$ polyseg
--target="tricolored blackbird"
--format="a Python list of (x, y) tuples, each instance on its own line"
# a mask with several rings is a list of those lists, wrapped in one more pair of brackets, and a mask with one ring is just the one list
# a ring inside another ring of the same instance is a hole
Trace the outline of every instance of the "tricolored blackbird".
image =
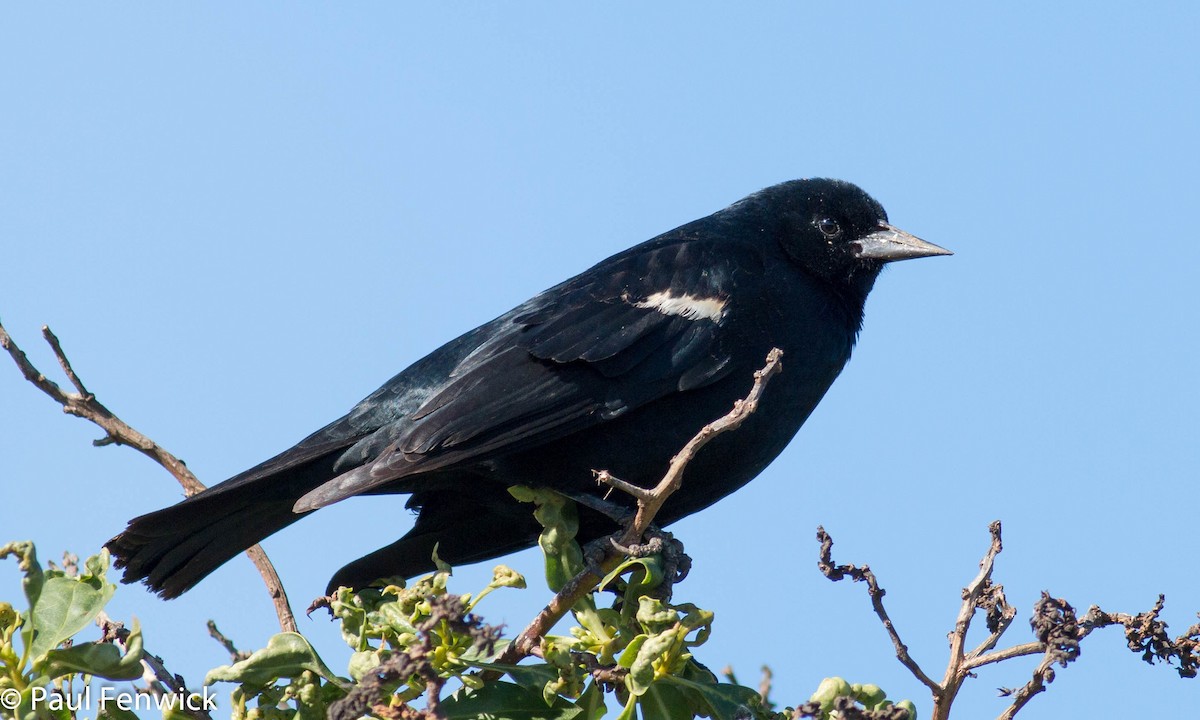
[(770, 348), (783, 349), (783, 372), (768, 386), (758, 411), (738, 431), (721, 435), (699, 452), (656, 520), (663, 525), (709, 506), (755, 477), (785, 448), (847, 362), (863, 320), (865, 299), (886, 262), (951, 253), (891, 226), (881, 205), (852, 183), (810, 178), (778, 184), (611, 257), (447, 344), (408, 367), (341, 417), (283, 453), (176, 505), (136, 518), (108, 544), (127, 582), (142, 580), (164, 597), (177, 597), (242, 550), (325, 505), (361, 494), (408, 493), (408, 507), (419, 512), (413, 528), (396, 542), (351, 563), (334, 575), (329, 587), (361, 587), (384, 577), (409, 577), (433, 569), (432, 550), (452, 565), (488, 559), (535, 544), (540, 529), (528, 507), (506, 492), (512, 485), (546, 486), (578, 501), (582, 540), (614, 532), (629, 498), (596, 485), (593, 469), (606, 469), (617, 477), (649, 488), (662, 477), (672, 456), (705, 424), (723, 415), (747, 393)]

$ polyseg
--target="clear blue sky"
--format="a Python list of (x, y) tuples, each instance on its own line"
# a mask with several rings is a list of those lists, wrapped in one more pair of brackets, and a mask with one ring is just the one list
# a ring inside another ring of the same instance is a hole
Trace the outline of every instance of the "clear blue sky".
[[(1026, 642), (1028, 610), (1043, 588), (1084, 608), (1143, 611), (1164, 591), (1171, 630), (1182, 631), (1200, 609), (1196, 507), (1200, 392), (1196, 262), (1200, 11), (1194, 3), (945, 4), (658, 3), (192, 4), (108, 6), (6, 4), (0, 14), (0, 318), (47, 371), (54, 365), (37, 332), (43, 322), (55, 328), (86, 382), (113, 410), (180, 456), (210, 485), (293, 444), (432, 348), (608, 255), (786, 178), (832, 175), (859, 183), (886, 206), (894, 223), (958, 254), (890, 267), (875, 288), (856, 356), (787, 452), (744, 491), (675, 526), (696, 564), (677, 596), (716, 611), (718, 625), (699, 659), (753, 680), (761, 663), (774, 667), (779, 700), (802, 701), (826, 674), (873, 682), (929, 711), (929, 698), (895, 660), (861, 587), (829, 583), (815, 571), (814, 527), (827, 526), (842, 562), (869, 562), (882, 578), (892, 615), (920, 663), (940, 678), (960, 588), (974, 575), (990, 519), (1004, 520), (1006, 545), (996, 575), (1021, 613), (1006, 642)], [(89, 446), (99, 431), (59, 411), (0, 358), (0, 540), (35, 539), (43, 558), (94, 551), (131, 517), (178, 500), (179, 491), (167, 474), (131, 450)], [(202, 624), (211, 617), (245, 649), (264, 645), (275, 619), (249, 561), (237, 559), (182, 599), (165, 604), (136, 586), (118, 592), (111, 614), (142, 619), (148, 646), (191, 682), (225, 658)], [(1112, 628), (1088, 639), (1082, 656), (1022, 718), (1153, 716), (1196, 706), (1200, 685), (1139, 661)], [(410, 525), (401, 498), (343, 502), (267, 541), (295, 604), (302, 608), (342, 563), (392, 540)], [(985, 671), (961, 696), (957, 718), (995, 717), (1005, 706), (993, 688), (1023, 684), (1033, 662)], [(521, 627), (546, 598), (534, 590), (489, 598), (488, 618)], [(320, 618), (301, 623), (336, 669), (346, 661), (335, 627)], [(0, 565), (0, 599), (19, 599), (15, 564)], [(477, 590), (491, 565), (461, 570), (457, 590)], [(508, 562), (534, 576), (540, 561), (527, 551)], [(777, 620), (792, 628), (785, 641), (768, 629)]]

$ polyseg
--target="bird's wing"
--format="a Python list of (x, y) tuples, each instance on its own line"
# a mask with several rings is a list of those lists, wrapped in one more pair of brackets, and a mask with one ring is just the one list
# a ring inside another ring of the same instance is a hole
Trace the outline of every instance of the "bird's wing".
[(616, 257), (540, 295), (490, 324), (492, 334), (468, 353), (414, 411), (363, 440), (347, 454), (368, 461), (304, 496), (295, 509), (314, 509), (410, 475), (468, 465), (532, 447), (605, 422), (666, 395), (683, 392), (715, 382), (727, 373), (731, 357), (724, 327), (733, 309), (729, 292), (736, 275), (747, 271), (746, 253), (695, 241), (643, 245)]

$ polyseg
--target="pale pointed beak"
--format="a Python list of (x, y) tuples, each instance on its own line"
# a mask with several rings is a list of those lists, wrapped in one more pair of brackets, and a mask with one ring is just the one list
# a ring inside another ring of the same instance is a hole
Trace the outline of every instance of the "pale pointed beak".
[(921, 239), (886, 223), (881, 223), (879, 229), (850, 244), (857, 246), (854, 255), (862, 259), (873, 259), (887, 262), (941, 255), (953, 255), (950, 251)]

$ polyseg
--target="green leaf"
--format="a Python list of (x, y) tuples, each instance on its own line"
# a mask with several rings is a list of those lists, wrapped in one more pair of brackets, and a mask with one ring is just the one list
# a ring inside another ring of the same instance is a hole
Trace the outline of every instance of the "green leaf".
[[(124, 709), (114, 702), (101, 703), (97, 717), (97, 720), (140, 720), (137, 715), (130, 710)], [(164, 711), (164, 718), (166, 714)]]
[(872, 684), (864, 684), (851, 687), (855, 698), (864, 705), (866, 709), (870, 710), (874, 709), (882, 703), (886, 698), (886, 694), (878, 685)]
[(438, 554), (438, 549), (439, 543), (435, 542), (431, 555), (432, 560), (435, 565), (436, 571), (440, 573), (452, 574), (452, 568), (449, 564), (442, 560)]
[(85, 560), (83, 570), (79, 575), (80, 579), (86, 582), (90, 582), (98, 587), (104, 580), (110, 565), (110, 555), (106, 548), (99, 553), (89, 557)]
[(507, 490), (518, 501), (536, 503), (534, 517), (543, 527), (538, 543), (543, 553), (548, 588), (556, 592), (583, 569), (582, 551), (575, 539), (579, 524), (575, 503), (554, 491), (514, 485)]
[(478, 690), (461, 689), (441, 703), (441, 708), (448, 720), (582, 720), (583, 711), (573, 703), (558, 697), (550, 706), (543, 700), (540, 689), (528, 689), (508, 682), (495, 682), (486, 685)]
[[(23, 573), (22, 586), (31, 612), (36, 605), (40, 597), (44, 581), (44, 574), (37, 560), (34, 543), (27, 541), (9, 543), (0, 548), (0, 561), (14, 554), (18, 559), (18, 569)], [(22, 641), (27, 651), (32, 645), (35, 631), (33, 624), (29, 622), (27, 613), (26, 622), (21, 633)]]
[(0, 602), (0, 635), (6, 630), (17, 625), (21, 618), (20, 615), (10, 603), (4, 602)]
[(44, 576), (42, 569), (36, 558), (36, 552), (34, 544), (29, 541), (9, 542), (0, 548), (0, 561), (14, 554), (18, 559), (18, 568), (25, 576), (21, 582), (31, 609), (35, 604), (39, 595)]
[(372, 670), (380, 665), (382, 661), (379, 651), (360, 651), (352, 654), (351, 658), (348, 664), (348, 671), (350, 678), (356, 682), (361, 682), (364, 677)]
[(646, 692), (654, 681), (656, 673), (653, 663), (664, 655), (675, 645), (676, 635), (673, 630), (668, 631), (647, 637), (637, 650), (637, 654), (629, 668), (629, 673), (626, 677), (626, 686), (632, 694), (640, 696)]
[(636, 558), (627, 558), (603, 578), (597, 587), (598, 590), (604, 590), (621, 575), (631, 570), (640, 568), (640, 572), (631, 576), (625, 591), (627, 602), (633, 603), (639, 597), (661, 584), (664, 576), (661, 556), (656, 555), (646, 557)]
[(640, 559), (641, 572), (631, 575), (627, 589), (627, 597), (630, 601), (661, 585), (665, 576), (662, 557), (658, 555), (654, 555)]
[(407, 635), (415, 636), (416, 630), (409, 621), (409, 614), (412, 610), (411, 602), (406, 612), (404, 598), (412, 598), (412, 594), (399, 587), (390, 586), (386, 588), (365, 588), (356, 592), (343, 588), (338, 590), (330, 605), (331, 612), (340, 620), (340, 629), (347, 644), (355, 651), (367, 651), (378, 648), (378, 644), (371, 644), (373, 640), (387, 640), (394, 645), (404, 645), (400, 638)]
[(204, 686), (221, 681), (239, 683), (257, 688), (265, 687), (282, 678), (296, 678), (306, 671), (310, 671), (336, 684), (348, 688), (323, 662), (309, 642), (298, 633), (286, 632), (271, 637), (266, 648), (254, 652), (250, 657), (231, 666), (222, 666), (212, 670), (205, 677)]
[(630, 695), (627, 700), (616, 720), (637, 720), (637, 711), (636, 713), (638, 697)]
[(694, 647), (704, 644), (710, 635), (713, 621), (715, 616), (713, 612), (699, 608), (689, 602), (673, 606), (676, 611), (684, 613), (679, 623), (689, 631), (696, 630), (696, 637), (691, 640), (685, 640), (684, 645), (688, 647)]
[(68, 648), (49, 650), (40, 665), (35, 665), (35, 670), (48, 677), (55, 678), (71, 673), (81, 673), (113, 680), (135, 680), (142, 676), (142, 637), (139, 624), (135, 618), (126, 643), (126, 652), (123, 656), (115, 645), (108, 643), (89, 642), (74, 645)]
[(687, 697), (689, 706), (704, 715), (719, 720), (730, 720), (747, 715), (747, 709), (759, 699), (758, 691), (739, 685), (724, 683), (702, 683), (676, 676), (664, 676), (655, 687), (665, 683), (675, 688)]
[(296, 715), (294, 720), (324, 720), (327, 716), (327, 704), (325, 694), (326, 688), (322, 688), (317, 677), (311, 673), (306, 673), (300, 678), (294, 681), (288, 686), (285, 697), (296, 704)]
[(659, 599), (643, 595), (639, 600), (639, 608), (636, 614), (637, 621), (643, 625), (648, 632), (660, 632), (673, 626), (680, 621), (680, 613), (675, 609), (666, 605)]
[(112, 596), (116, 586), (109, 585), (100, 591), (73, 578), (53, 577), (46, 580), (37, 606), (31, 610), (30, 619), (34, 633), (30, 654), (36, 665), (49, 652), (90, 624)]
[(488, 586), (490, 588), (497, 588), (502, 587), (524, 589), (527, 587), (525, 579), (520, 573), (504, 565), (498, 565), (493, 570), (493, 577)]
[(89, 573), (76, 577), (56, 575), (44, 577), (36, 603), (32, 598), (28, 617), (33, 633), (29, 653), (35, 665), (42, 662), (46, 654), (90, 624), (114, 594), (116, 586), (103, 577), (109, 563), (108, 551), (104, 550), (97, 556), (89, 558), (85, 566)]
[(617, 567), (604, 576), (597, 586), (597, 591), (602, 591), (605, 589), (624, 572), (637, 565), (642, 563), (643, 558), (627, 558), (620, 563)]
[(636, 659), (642, 645), (649, 636), (642, 634), (635, 637), (631, 640), (617, 660), (617, 664), (621, 667), (626, 669), (630, 668)]
[(809, 702), (818, 702), (823, 712), (831, 709), (836, 698), (844, 696), (852, 696), (852, 687), (847, 681), (839, 677), (827, 677), (822, 680), (817, 689), (809, 698)]
[(691, 720), (694, 716), (687, 700), (677, 687), (658, 682), (650, 686), (647, 692), (638, 698), (638, 704), (642, 712), (642, 717), (646, 720)]
[(518, 485), (508, 487), (507, 491), (513, 498), (520, 502), (536, 502), (542, 495), (545, 491), (540, 491), (528, 486)]
[(480, 669), (491, 670), (508, 674), (518, 686), (533, 691), (540, 692), (546, 684), (558, 677), (558, 670), (554, 667), (544, 663), (521, 665), (513, 665), (497, 663), (472, 662), (471, 665)]
[[(466, 649), (459, 655), (458, 660), (465, 664), (475, 666), (482, 666), (494, 658), (502, 654), (505, 648), (510, 644), (511, 640), (506, 639), (502, 639), (495, 642), (493, 653), (487, 653), (486, 651), (474, 646)], [(499, 666), (502, 672), (504, 666)]]
[(581, 720), (602, 720), (607, 710), (604, 700), (604, 692), (593, 679), (575, 704), (582, 712)]
[(549, 589), (557, 592), (584, 568), (581, 549), (574, 539), (579, 525), (573, 504), (556, 503), (541, 505), (535, 513), (539, 520), (545, 523), (543, 531), (539, 538), (539, 544), (544, 554), (546, 577)]

